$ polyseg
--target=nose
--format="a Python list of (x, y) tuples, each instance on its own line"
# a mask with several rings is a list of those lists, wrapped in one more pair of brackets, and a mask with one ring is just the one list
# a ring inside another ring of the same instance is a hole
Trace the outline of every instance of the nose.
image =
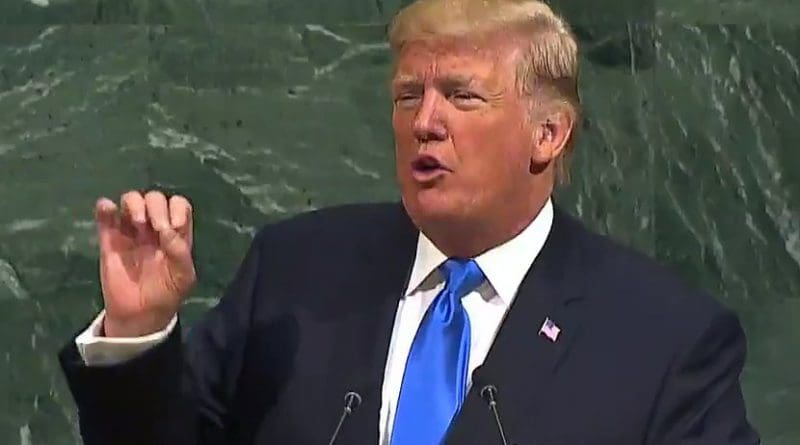
[(441, 113), (442, 97), (434, 91), (428, 89), (424, 94), (421, 104), (415, 117), (413, 128), (415, 137), (420, 144), (439, 141), (447, 140), (448, 134), (447, 129), (443, 121)]

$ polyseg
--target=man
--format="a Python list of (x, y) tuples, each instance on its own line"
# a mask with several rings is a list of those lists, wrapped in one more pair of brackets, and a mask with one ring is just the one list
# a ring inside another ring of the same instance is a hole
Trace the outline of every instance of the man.
[[(182, 341), (178, 307), (194, 283), (191, 206), (185, 198), (153, 192), (124, 194), (119, 205), (103, 198), (96, 205), (104, 312), (60, 353), (61, 362), (79, 408), (81, 431), (86, 444), (328, 444), (346, 400), (355, 409), (340, 426), (337, 444), (498, 444), (501, 425), (509, 444), (756, 444), (759, 438), (748, 423), (739, 384), (746, 342), (736, 317), (706, 294), (694, 291), (647, 259), (587, 231), (550, 202), (554, 184), (564, 176), (580, 111), (577, 90), (577, 44), (565, 22), (536, 0), (420, 0), (398, 13), (390, 29), (390, 43), (396, 57), (392, 85), (397, 174), (403, 205), (352, 205), (303, 214), (259, 231), (226, 295)], [(495, 397), (501, 413), (496, 420), (480, 396)]]

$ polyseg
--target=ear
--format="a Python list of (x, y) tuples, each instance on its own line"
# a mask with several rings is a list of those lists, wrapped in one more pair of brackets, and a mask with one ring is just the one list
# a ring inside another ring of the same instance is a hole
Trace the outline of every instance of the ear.
[(570, 110), (565, 107), (560, 106), (555, 108), (554, 112), (548, 114), (544, 116), (535, 124), (533, 145), (531, 156), (531, 165), (545, 166), (560, 157), (568, 142), (572, 134), (574, 126), (574, 117)]

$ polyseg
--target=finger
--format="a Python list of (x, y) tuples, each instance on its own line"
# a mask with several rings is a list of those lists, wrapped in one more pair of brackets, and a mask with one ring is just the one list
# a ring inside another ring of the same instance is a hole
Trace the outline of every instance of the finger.
[(174, 195), (169, 200), (169, 208), (170, 220), (172, 228), (180, 231), (189, 221), (189, 218), (191, 214), (191, 205), (185, 197), (178, 195)]
[(122, 195), (120, 199), (122, 214), (122, 218), (123, 222), (132, 224), (138, 228), (141, 228), (146, 222), (146, 211), (144, 198), (142, 196), (138, 191), (129, 191)]
[(106, 226), (112, 226), (116, 224), (117, 220), (116, 215), (117, 217), (118, 206), (108, 198), (102, 197), (95, 202), (95, 220), (98, 225)]
[(192, 206), (188, 199), (180, 195), (176, 195), (170, 198), (170, 217), (173, 229), (175, 229), (184, 239), (187, 242), (190, 250), (193, 242), (193, 211)]
[(118, 209), (117, 205), (109, 199), (102, 197), (96, 201), (95, 208), (95, 218), (99, 244), (102, 252), (110, 250), (111, 244), (111, 235), (113, 230), (117, 229), (119, 224)]
[(147, 215), (151, 226), (156, 231), (160, 233), (172, 230), (169, 218), (167, 200), (164, 194), (158, 191), (150, 191), (144, 197)]
[(159, 244), (161, 248), (170, 259), (177, 263), (179, 267), (184, 267), (186, 263), (191, 264), (191, 256), (190, 245), (184, 237), (175, 230), (170, 227), (166, 229), (158, 232), (159, 240)]
[(173, 228), (170, 219), (170, 213), (167, 200), (163, 193), (156, 191), (150, 191), (145, 196), (145, 200), (149, 219), (154, 230), (158, 233), (159, 243), (161, 248), (169, 258), (173, 260), (173, 265), (180, 270), (185, 269), (187, 264), (191, 265), (191, 257), (188, 245), (178, 231)]

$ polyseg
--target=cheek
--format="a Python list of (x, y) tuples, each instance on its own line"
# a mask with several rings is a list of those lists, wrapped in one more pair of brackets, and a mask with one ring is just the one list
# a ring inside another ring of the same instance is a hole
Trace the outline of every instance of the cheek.
[(392, 118), (392, 123), (394, 134), (396, 148), (398, 157), (406, 155), (415, 148), (415, 140), (413, 135), (412, 120), (402, 114), (395, 113)]
[(405, 111), (400, 111), (392, 113), (392, 124), (395, 135), (397, 138), (406, 139), (413, 138), (413, 128), (414, 118), (413, 113)]
[(522, 175), (527, 175), (530, 155), (521, 128), (510, 125), (497, 124), (485, 121), (465, 128), (461, 134), (461, 141), (457, 150), (462, 162), (467, 168), (470, 177), (479, 182), (486, 187), (494, 188), (499, 187), (501, 183), (514, 182)]

